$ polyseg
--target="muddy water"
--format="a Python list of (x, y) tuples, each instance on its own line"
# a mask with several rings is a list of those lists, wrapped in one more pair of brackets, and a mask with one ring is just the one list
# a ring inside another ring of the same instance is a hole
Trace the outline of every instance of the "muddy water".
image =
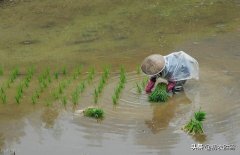
[[(240, 102), (239, 98), (240, 92), (240, 26), (239, 12), (240, 4), (238, 0), (224, 1), (213, 0), (209, 1), (112, 1), (95, 0), (91, 3), (87, 1), (53, 1), (45, 0), (40, 2), (34, 1), (10, 1), (0, 2), (0, 62), (4, 69), (4, 75), (0, 77), (0, 84), (4, 85), (9, 75), (10, 70), (17, 66), (20, 68), (21, 74), (6, 92), (8, 99), (7, 104), (0, 104), (0, 142), (1, 154), (11, 154), (13, 150), (18, 154), (81, 154), (85, 155), (98, 154), (193, 154), (190, 148), (192, 143), (217, 144), (233, 144), (237, 146), (236, 151), (222, 152), (195, 151), (196, 154), (239, 154), (240, 138), (239, 130), (240, 126)], [(184, 50), (198, 60), (200, 65), (200, 81), (187, 81), (184, 92), (174, 96), (166, 104), (152, 104), (147, 101), (146, 93), (139, 94), (136, 91), (136, 82), (140, 82), (145, 75), (136, 73), (136, 67), (146, 55), (157, 52), (164, 54), (180, 50)], [(106, 63), (112, 66), (110, 78), (99, 100), (98, 106), (104, 108), (106, 115), (105, 119), (99, 122), (75, 113), (75, 109), (81, 109), (93, 105), (93, 92), (99, 81), (102, 68)], [(58, 80), (53, 80), (49, 87), (45, 89), (36, 105), (31, 105), (31, 97), (34, 91), (38, 86), (38, 76), (47, 66), (53, 71), (60, 70), (64, 65), (69, 73), (65, 76), (61, 75)], [(181, 128), (200, 107), (207, 112), (207, 118), (204, 124), (205, 136), (194, 137), (182, 132)], [(80, 64), (84, 66), (83, 73), (78, 79), (72, 80), (64, 92), (67, 99), (67, 106), (65, 109), (60, 100), (53, 100), (51, 94), (56, 89), (60, 81), (70, 78), (73, 70)], [(81, 95), (78, 106), (74, 109), (72, 108), (71, 95), (77, 84), (86, 78), (86, 72), (90, 66), (96, 66), (97, 74), (93, 81)], [(25, 90), (21, 104), (17, 105), (14, 99), (16, 88), (24, 77), (26, 68), (32, 65), (36, 66), (36, 73), (30, 83), (30, 87)], [(119, 68), (122, 64), (126, 66), (127, 72), (127, 82), (118, 105), (113, 107), (111, 96), (119, 77)]]

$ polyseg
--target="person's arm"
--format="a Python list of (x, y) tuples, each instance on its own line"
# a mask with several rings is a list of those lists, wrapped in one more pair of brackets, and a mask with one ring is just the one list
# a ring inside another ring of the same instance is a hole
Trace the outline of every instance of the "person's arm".
[(145, 89), (146, 93), (151, 93), (152, 90), (156, 82), (156, 77), (151, 77)]

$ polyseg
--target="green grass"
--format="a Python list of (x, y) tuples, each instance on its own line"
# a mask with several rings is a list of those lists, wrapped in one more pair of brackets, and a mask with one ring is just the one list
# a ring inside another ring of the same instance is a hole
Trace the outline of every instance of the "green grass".
[(197, 134), (202, 134), (204, 133), (203, 128), (202, 122), (205, 120), (206, 116), (206, 112), (204, 112), (200, 110), (199, 111), (194, 113), (194, 118), (189, 121), (184, 127), (184, 130), (190, 134), (194, 135)]
[(168, 100), (169, 96), (167, 92), (167, 84), (163, 83), (158, 83), (154, 91), (150, 94), (148, 98), (150, 100), (148, 101), (155, 102), (166, 102)]
[(98, 108), (88, 108), (83, 111), (84, 116), (93, 118), (97, 119), (101, 119), (104, 118), (104, 111), (102, 109)]

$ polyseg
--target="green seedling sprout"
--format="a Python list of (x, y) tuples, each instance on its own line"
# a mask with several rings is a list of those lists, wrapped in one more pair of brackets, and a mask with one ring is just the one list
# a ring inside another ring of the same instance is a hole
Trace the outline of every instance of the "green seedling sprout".
[(141, 73), (141, 69), (139, 64), (137, 67), (137, 71), (136, 69), (137, 74), (140, 74)]
[(3, 74), (3, 69), (1, 65), (0, 67), (0, 76), (4, 75)]
[(67, 99), (65, 95), (62, 99), (62, 103), (64, 106), (65, 108), (67, 104)]
[(146, 86), (148, 82), (148, 77), (145, 76), (142, 81), (141, 84), (143, 89), (145, 89)]
[(54, 72), (54, 76), (56, 80), (57, 79), (59, 78), (59, 73), (58, 72)]
[(117, 103), (117, 99), (115, 95), (113, 95), (112, 98), (113, 104), (116, 105)]
[(65, 75), (67, 74), (67, 70), (65, 66), (62, 71), (62, 74)]
[(105, 85), (107, 80), (108, 80), (109, 76), (110, 69), (107, 67), (104, 68), (104, 73), (103, 71), (101, 78), (100, 77), (100, 81), (98, 85), (97, 89), (94, 90), (94, 103), (97, 103), (98, 102), (98, 98), (100, 94), (101, 94), (103, 89)]
[(1, 97), (2, 103), (5, 104), (7, 99), (6, 94), (2, 94)]
[(93, 66), (90, 70), (90, 72), (88, 74), (87, 78), (89, 85), (91, 81), (92, 81), (95, 74), (95, 70)]
[(19, 73), (19, 72), (18, 68), (15, 68), (12, 72), (10, 76), (10, 83), (13, 83), (17, 77)]
[(98, 95), (99, 95), (98, 91), (95, 87), (94, 94), (94, 103), (97, 103), (98, 99)]
[(125, 82), (126, 84), (126, 79), (125, 70), (123, 66), (121, 66), (120, 73), (120, 77), (117, 87), (115, 89), (114, 93), (112, 97), (113, 104), (117, 104), (117, 100), (119, 99), (120, 95), (121, 92), (124, 87)]
[(167, 92), (167, 84), (163, 83), (158, 83), (154, 91), (150, 94), (148, 99), (150, 100), (148, 101), (155, 102), (166, 102), (168, 100), (169, 96)]
[(79, 98), (78, 92), (76, 91), (75, 90), (72, 94), (72, 101), (74, 105), (77, 105)]
[(31, 99), (32, 99), (32, 104), (36, 104), (36, 96), (34, 94)]
[(140, 95), (142, 93), (142, 89), (140, 85), (137, 83), (136, 84), (137, 91)]
[(194, 135), (197, 134), (202, 134), (204, 133), (202, 123), (205, 120), (206, 116), (206, 112), (204, 112), (200, 110), (199, 111), (194, 113), (194, 118), (189, 121), (184, 127), (183, 129), (190, 134)]
[(104, 111), (102, 109), (98, 108), (88, 108), (83, 111), (84, 116), (93, 118), (98, 119), (103, 119), (104, 117)]

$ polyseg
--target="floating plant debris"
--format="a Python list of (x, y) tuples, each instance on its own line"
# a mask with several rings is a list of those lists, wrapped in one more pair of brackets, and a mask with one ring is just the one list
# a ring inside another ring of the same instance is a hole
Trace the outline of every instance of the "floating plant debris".
[(202, 122), (205, 120), (206, 116), (206, 112), (204, 112), (200, 110), (199, 111), (194, 113), (194, 118), (189, 121), (184, 127), (183, 129), (190, 134), (194, 135), (197, 134), (202, 134), (204, 133), (203, 128)]
[(154, 102), (166, 102), (168, 100), (169, 96), (169, 94), (167, 92), (167, 84), (165, 83), (158, 83), (155, 89), (149, 96), (149, 101)]
[(104, 116), (104, 111), (100, 108), (94, 108), (90, 107), (92, 108), (88, 108), (83, 111), (84, 116), (93, 118), (98, 119), (102, 119)]

